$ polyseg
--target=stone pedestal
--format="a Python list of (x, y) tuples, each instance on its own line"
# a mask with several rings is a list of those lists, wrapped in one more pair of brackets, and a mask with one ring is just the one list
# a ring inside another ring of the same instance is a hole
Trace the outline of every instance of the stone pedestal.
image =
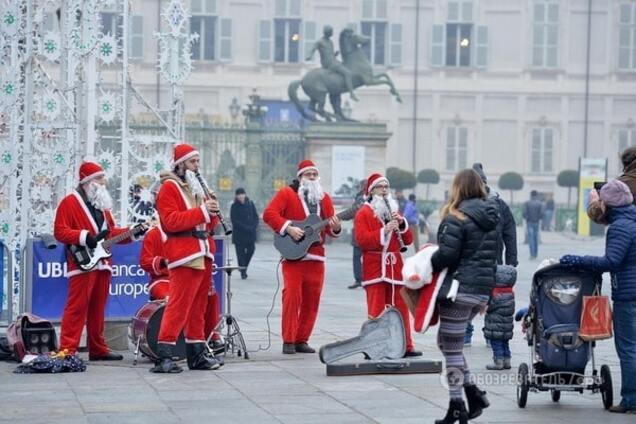
[[(385, 161), (387, 141), (392, 134), (387, 131), (386, 124), (356, 123), (317, 122), (309, 125), (305, 134), (307, 143), (306, 156), (315, 162), (320, 170), (321, 181), (325, 191), (333, 195), (339, 187), (334, 187), (333, 177), (334, 173), (334, 166), (341, 167), (347, 167), (346, 158), (334, 158), (334, 151), (340, 156), (347, 154), (347, 146), (356, 146), (364, 149), (355, 149), (356, 151), (351, 156), (351, 169), (344, 169), (336, 170), (335, 174), (348, 175), (358, 179), (366, 178), (372, 172), (385, 172), (386, 165)], [(359, 154), (362, 150), (363, 161)], [(361, 167), (359, 161), (363, 162)]]

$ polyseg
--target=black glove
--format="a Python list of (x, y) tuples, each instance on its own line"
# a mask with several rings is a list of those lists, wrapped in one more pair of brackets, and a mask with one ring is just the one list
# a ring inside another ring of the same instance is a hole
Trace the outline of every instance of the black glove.
[(98, 242), (103, 239), (108, 235), (109, 231), (110, 230), (104, 230), (95, 236), (88, 234), (86, 238), (86, 246), (92, 249), (96, 247)]
[(164, 258), (163, 257), (160, 261), (160, 268), (162, 269), (167, 268), (168, 264), (168, 261)]

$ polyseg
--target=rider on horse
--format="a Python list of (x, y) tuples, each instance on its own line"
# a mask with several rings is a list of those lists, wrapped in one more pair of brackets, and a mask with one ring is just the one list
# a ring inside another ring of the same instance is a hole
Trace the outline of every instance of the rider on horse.
[(318, 50), (320, 57), (321, 66), (325, 69), (332, 71), (343, 76), (345, 81), (346, 86), (352, 100), (358, 101), (358, 99), (353, 92), (352, 75), (350, 71), (340, 62), (336, 58), (337, 54), (335, 51), (333, 43), (330, 39), (333, 34), (333, 28), (327, 24), (323, 29), (323, 37), (316, 42), (305, 60), (311, 60), (312, 57), (315, 51)]

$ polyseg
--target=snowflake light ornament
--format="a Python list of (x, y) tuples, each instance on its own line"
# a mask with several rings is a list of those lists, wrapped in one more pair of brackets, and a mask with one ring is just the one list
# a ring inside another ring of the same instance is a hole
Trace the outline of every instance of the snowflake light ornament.
[(115, 172), (119, 165), (119, 159), (112, 150), (105, 150), (97, 156), (96, 162), (104, 169), (105, 175), (107, 179), (111, 179), (115, 176)]
[(100, 42), (98, 54), (100, 59), (105, 65), (109, 65), (114, 63), (117, 59), (118, 55), (118, 46), (116, 38), (109, 34), (104, 36), (103, 36)]
[(155, 33), (155, 37), (159, 39), (160, 47), (159, 70), (162, 77), (171, 84), (178, 84), (184, 81), (188, 77), (192, 70), (191, 50), (193, 42), (198, 39), (198, 34), (189, 34), (183, 24), (190, 16), (183, 6), (181, 1), (177, 0), (172, 0), (162, 14), (170, 29), (167, 33)]
[(60, 56), (60, 47), (61, 43), (59, 34), (51, 31), (48, 31), (43, 37), (41, 41), (40, 48), (40, 53), (48, 60), (52, 62), (57, 61)]
[(11, 37), (15, 35), (18, 31), (19, 27), (18, 10), (18, 5), (21, 2), (13, 1), (9, 1), (5, 0), (0, 3), (0, 31), (6, 34)]
[(42, 99), (41, 106), (41, 114), (49, 120), (53, 120), (59, 116), (60, 110), (60, 104), (56, 96), (52, 95), (47, 95)]
[(108, 123), (114, 120), (117, 114), (117, 103), (115, 94), (111, 93), (106, 93), (99, 97), (97, 107), (97, 113), (101, 120)]

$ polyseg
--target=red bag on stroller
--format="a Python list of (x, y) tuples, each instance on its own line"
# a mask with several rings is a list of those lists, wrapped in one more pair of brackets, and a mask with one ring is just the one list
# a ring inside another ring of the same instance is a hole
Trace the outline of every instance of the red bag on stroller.
[(583, 296), (581, 319), (579, 333), (580, 338), (586, 341), (591, 341), (607, 339), (612, 337), (612, 313), (608, 296), (601, 296), (597, 288), (592, 296)]

